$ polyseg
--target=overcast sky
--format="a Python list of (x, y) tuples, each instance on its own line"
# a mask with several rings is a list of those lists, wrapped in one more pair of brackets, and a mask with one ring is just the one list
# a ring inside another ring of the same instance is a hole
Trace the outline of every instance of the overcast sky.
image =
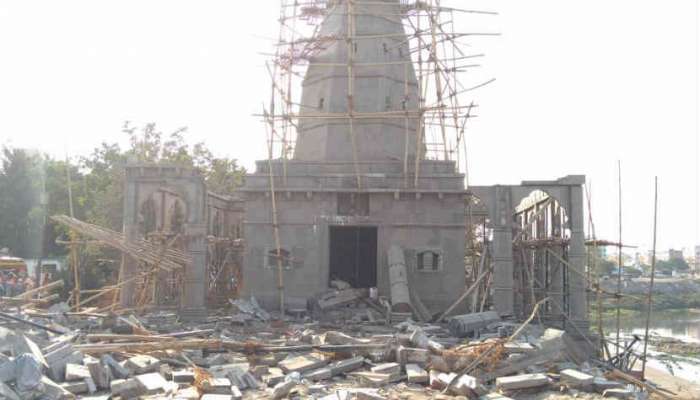
[[(474, 94), (481, 108), (468, 133), (471, 183), (475, 184), (510, 184), (533, 179), (554, 179), (569, 174), (586, 174), (592, 188), (593, 214), (599, 238), (617, 240), (617, 159), (622, 161), (623, 199), (623, 241), (649, 248), (652, 234), (653, 177), (658, 174), (661, 184), (659, 248), (688, 247), (699, 242), (698, 187), (698, 2), (689, 0), (590, 0), (586, 1), (538, 0), (453, 0), (462, 7), (499, 11), (500, 16), (463, 20), (460, 31), (500, 32), (503, 36), (472, 41), (473, 51), (486, 53), (480, 73), (498, 80)], [(40, 149), (58, 157), (86, 154), (103, 141), (124, 142), (120, 127), (125, 119), (139, 123), (154, 121), (166, 131), (187, 125), (190, 141), (205, 141), (219, 154), (237, 158), (250, 169), (255, 159), (265, 158), (264, 129), (252, 114), (259, 111), (270, 90), (262, 52), (268, 52), (277, 33), (278, 1), (78, 0), (0, 0), (0, 144)]]

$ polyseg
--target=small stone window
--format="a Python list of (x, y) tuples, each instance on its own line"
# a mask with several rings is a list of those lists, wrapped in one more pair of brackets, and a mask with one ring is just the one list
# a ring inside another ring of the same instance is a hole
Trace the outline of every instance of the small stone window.
[[(278, 267), (278, 253), (276, 248), (272, 248), (267, 250), (266, 257), (266, 268), (277, 269)], [(290, 269), (292, 264), (291, 259), (291, 255), (290, 251), (284, 248), (280, 248), (279, 253), (279, 257), (281, 261), (283, 269)]]
[(442, 270), (443, 258), (441, 251), (432, 249), (424, 250), (416, 252), (416, 267), (417, 271), (422, 272), (437, 272)]
[(391, 97), (389, 96), (385, 96), (385, 110), (387, 111), (391, 110)]
[(389, 51), (388, 47), (386, 43), (382, 43), (383, 51), (385, 54), (389, 53)]
[(318, 105), (318, 109), (322, 111), (324, 108), (324, 102), (325, 100), (322, 96), (319, 100)]

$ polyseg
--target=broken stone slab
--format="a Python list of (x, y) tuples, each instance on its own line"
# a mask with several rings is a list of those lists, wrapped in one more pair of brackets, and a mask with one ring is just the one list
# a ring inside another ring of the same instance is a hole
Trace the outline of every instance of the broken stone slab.
[(482, 396), (481, 396), (479, 400), (514, 400), (509, 397), (506, 396), (499, 393), (489, 393)]
[(509, 354), (517, 354), (530, 353), (536, 351), (536, 348), (532, 344), (525, 342), (509, 342), (504, 344), (505, 351)]
[(67, 363), (65, 370), (65, 381), (78, 381), (83, 380), (91, 377), (89, 369), (85, 366), (71, 363)]
[(424, 331), (420, 327), (416, 327), (409, 337), (410, 342), (415, 346), (422, 349), (426, 349), (438, 354), (440, 354), (444, 349), (443, 345), (435, 341), (430, 339)]
[(424, 365), (429, 361), (430, 357), (430, 352), (425, 349), (410, 348), (402, 346), (398, 346), (396, 349), (396, 361), (402, 365), (409, 363)]
[(474, 377), (469, 375), (463, 374), (458, 377), (452, 384), (450, 388), (450, 392), (456, 395), (465, 396), (469, 398), (477, 398), (480, 392), (478, 380)]
[(288, 358), (279, 362), (278, 366), (287, 374), (294, 372), (303, 373), (312, 370), (320, 368), (328, 364), (328, 360), (323, 356), (312, 354), (306, 354)]
[(306, 379), (313, 381), (317, 381), (330, 379), (333, 376), (331, 368), (327, 367), (323, 367), (306, 373), (302, 376)]
[(276, 368), (272, 367), (274, 368), (269, 368), (269, 373), (262, 378), (263, 382), (272, 387), (284, 380), (285, 376), (283, 372), (280, 368)]
[(137, 383), (142, 389), (142, 394), (146, 394), (150, 395), (159, 393), (165, 391), (165, 389), (168, 385), (168, 382), (163, 376), (156, 372), (142, 374), (134, 377)]
[(160, 365), (160, 360), (154, 357), (147, 355), (140, 354), (130, 358), (125, 362), (124, 366), (128, 369), (135, 375), (148, 373), (157, 371)]
[(232, 395), (233, 400), (240, 400), (244, 397), (243, 396), (240, 390), (237, 386), (233, 385), (235, 386), (231, 386), (230, 391), (231, 397)]
[(318, 297), (317, 303), (320, 309), (323, 310), (348, 304), (356, 301), (363, 296), (363, 291), (350, 288), (351, 289), (337, 290), (325, 293)]
[(356, 377), (360, 379), (362, 383), (371, 387), (382, 387), (388, 384), (404, 379), (404, 377), (400, 375), (396, 375), (381, 373), (375, 373), (367, 371), (353, 372), (351, 375)]
[(230, 363), (232, 364), (221, 365), (208, 368), (208, 372), (215, 377), (228, 377), (230, 380), (232, 374), (241, 375), (248, 371), (249, 371), (250, 365), (249, 363)]
[(87, 382), (83, 380), (84, 381), (77, 381), (67, 382), (60, 384), (62, 388), (71, 393), (77, 395), (87, 393), (89, 392), (89, 387)]
[(93, 358), (87, 358), (87, 356), (84, 360), (84, 364), (87, 368), (97, 388), (102, 389), (109, 389), (110, 375), (109, 367), (103, 364), (99, 361)]
[(233, 396), (230, 394), (204, 394), (201, 398), (201, 400), (232, 400)]
[(232, 384), (229, 378), (211, 378), (206, 380), (202, 384), (202, 388), (204, 393), (213, 394), (230, 394)]
[(599, 377), (595, 377), (593, 381), (593, 387), (595, 391), (602, 394), (605, 390), (612, 389), (620, 389), (625, 387), (625, 384), (617, 381), (609, 380), (605, 378)]
[(69, 355), (61, 359), (53, 361), (49, 361), (49, 376), (56, 381), (62, 381), (65, 379), (66, 367), (69, 364), (80, 364), (84, 358), (83, 354), (78, 351), (73, 350)]
[(589, 387), (593, 384), (594, 380), (593, 376), (582, 372), (575, 369), (566, 369), (561, 371), (560, 372), (560, 378), (562, 383), (568, 386), (576, 388), (585, 388)]
[(199, 400), (201, 395), (198, 390), (195, 386), (190, 386), (183, 389), (178, 390), (174, 395), (173, 400)]
[(341, 332), (333, 331), (327, 331), (322, 335), (322, 344), (338, 345), (359, 344), (369, 343), (369, 341), (352, 337)]
[(357, 369), (364, 365), (364, 357), (359, 356), (351, 358), (337, 361), (330, 364), (328, 366), (331, 370), (332, 376), (343, 374)]
[(629, 389), (621, 388), (614, 388), (612, 389), (608, 389), (603, 392), (603, 397), (608, 398), (614, 398), (626, 400), (630, 400), (636, 398), (635, 392)]
[(113, 396), (119, 396), (127, 399), (137, 397), (141, 395), (145, 394), (144, 389), (135, 378), (129, 378), (127, 379), (120, 379), (112, 380), (110, 384), (110, 391)]
[(401, 372), (401, 364), (396, 363), (392, 362), (390, 363), (383, 363), (375, 366), (370, 369), (371, 372), (376, 373), (381, 373), (393, 375), (399, 375)]
[(75, 399), (75, 395), (66, 390), (56, 383), (47, 377), (43, 376), (41, 380), (41, 386), (43, 395), (42, 399), (47, 400), (62, 400)]
[(21, 397), (25, 397), (25, 393), (32, 392), (40, 386), (43, 375), (41, 362), (33, 354), (25, 353), (15, 358), (14, 362), (16, 373), (15, 383), (17, 392)]
[(409, 383), (424, 384), (429, 382), (428, 372), (417, 364), (406, 364), (405, 368), (407, 377)]
[(486, 312), (468, 314), (450, 317), (448, 323), (448, 328), (451, 334), (456, 337), (461, 338), (467, 337), (476, 331), (485, 329), (491, 324), (500, 320), (499, 314), (495, 311), (488, 311)]
[(525, 389), (547, 385), (549, 382), (547, 375), (540, 373), (533, 374), (527, 374), (496, 378), (496, 387), (501, 390), (510, 390)]
[(41, 350), (34, 341), (30, 340), (26, 335), (20, 335), (16, 337), (15, 342), (13, 348), (13, 353), (16, 357), (22, 354), (30, 354), (34, 355), (44, 368), (48, 368), (48, 364)]
[(192, 384), (195, 380), (195, 374), (193, 370), (188, 369), (186, 370), (178, 370), (172, 372), (172, 380), (177, 383)]
[(298, 384), (291, 380), (286, 380), (288, 381), (283, 381), (274, 386), (272, 393), (272, 399), (281, 399), (289, 395), (292, 390)]
[(446, 388), (449, 383), (457, 377), (457, 373), (445, 373), (434, 370), (430, 370), (429, 375), (429, 383), (431, 388), (438, 390), (442, 390)]
[(101, 362), (105, 365), (109, 367), (114, 377), (118, 379), (125, 379), (131, 376), (131, 372), (114, 359), (111, 355), (105, 354), (101, 358)]

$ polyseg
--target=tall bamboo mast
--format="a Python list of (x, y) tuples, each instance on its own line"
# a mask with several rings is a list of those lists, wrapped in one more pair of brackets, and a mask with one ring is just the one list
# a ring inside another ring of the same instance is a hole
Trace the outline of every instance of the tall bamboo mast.
[(652, 258), (651, 263), (651, 274), (649, 288), (647, 298), (647, 310), (645, 331), (641, 375), (643, 381), (645, 379), (645, 375), (647, 359), (647, 349), (649, 336), (650, 322), (653, 305), (653, 291), (655, 275), (656, 259), (657, 229), (658, 201), (658, 177), (655, 177), (654, 186), (654, 210), (653, 233)]

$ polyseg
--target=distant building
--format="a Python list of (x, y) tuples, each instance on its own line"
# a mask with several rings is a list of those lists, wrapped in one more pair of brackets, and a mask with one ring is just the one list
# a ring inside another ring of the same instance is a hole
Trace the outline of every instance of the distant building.
[(668, 254), (668, 260), (683, 260), (684, 258), (683, 254), (683, 250), (669, 249)]

